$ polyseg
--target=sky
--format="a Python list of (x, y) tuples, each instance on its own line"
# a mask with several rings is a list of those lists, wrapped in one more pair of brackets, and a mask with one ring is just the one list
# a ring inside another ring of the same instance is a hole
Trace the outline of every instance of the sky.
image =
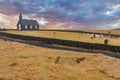
[(120, 28), (120, 0), (0, 0), (0, 27), (3, 28), (16, 28), (16, 25), (18, 21), (19, 14), (21, 13), (23, 14), (23, 18), (32, 19), (33, 19), (37, 20), (41, 27), (41, 28), (56, 29), (95, 29), (109, 29)]

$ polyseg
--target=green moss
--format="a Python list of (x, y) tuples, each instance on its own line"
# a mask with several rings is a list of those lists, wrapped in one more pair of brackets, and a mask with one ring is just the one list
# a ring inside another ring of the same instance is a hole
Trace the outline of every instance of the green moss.
[(85, 58), (83, 57), (81, 58), (77, 58), (76, 61), (77, 63), (81, 63), (80, 62), (85, 60)]
[(56, 65), (57, 64), (60, 62), (60, 58), (62, 57), (57, 57), (55, 61)]
[(0, 80), (5, 80), (5, 78), (1, 77), (0, 76)]
[(16, 63), (12, 63), (8, 65), (11, 67), (13, 67), (19, 64)]

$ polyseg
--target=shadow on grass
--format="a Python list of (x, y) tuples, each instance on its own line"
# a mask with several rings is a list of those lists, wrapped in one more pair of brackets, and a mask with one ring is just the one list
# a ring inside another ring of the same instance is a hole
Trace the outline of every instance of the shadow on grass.
[(99, 53), (103, 54), (107, 56), (118, 58), (120, 58), (120, 54), (118, 52), (118, 54), (116, 53), (105, 51), (96, 50), (86, 49), (77, 48), (69, 47), (62, 46), (58, 45), (54, 45), (46, 44), (41, 42), (35, 41), (28, 41), (16, 39), (6, 37), (0, 36), (0, 40), (1, 39), (5, 41), (17, 42), (27, 44), (36, 46), (41, 47), (53, 49), (65, 50), (79, 52), (92, 53), (93, 54), (94, 53), (95, 54), (99, 54)]

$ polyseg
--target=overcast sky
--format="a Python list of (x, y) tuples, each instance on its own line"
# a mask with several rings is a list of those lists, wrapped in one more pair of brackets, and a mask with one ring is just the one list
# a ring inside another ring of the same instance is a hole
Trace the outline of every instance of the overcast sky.
[[(26, 19), (27, 18), (37, 19), (39, 23), (43, 25), (54, 22), (57, 20), (55, 19), (60, 19), (58, 23), (65, 27), (65, 29), (79, 29), (83, 28), (98, 29), (105, 29), (120, 28), (120, 0), (0, 0), (0, 27), (13, 28), (15, 28), (18, 20), (19, 13), (22, 13)], [(52, 21), (49, 21), (49, 19), (52, 19)], [(54, 28), (56, 28), (55, 25)], [(59, 28), (61, 28), (60, 26)], [(68, 26), (65, 26), (66, 25)]]

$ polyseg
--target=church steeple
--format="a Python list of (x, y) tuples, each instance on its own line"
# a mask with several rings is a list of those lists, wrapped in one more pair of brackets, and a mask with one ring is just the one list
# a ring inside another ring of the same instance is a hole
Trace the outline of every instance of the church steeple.
[(22, 14), (20, 12), (19, 19), (20, 20), (22, 20)]

